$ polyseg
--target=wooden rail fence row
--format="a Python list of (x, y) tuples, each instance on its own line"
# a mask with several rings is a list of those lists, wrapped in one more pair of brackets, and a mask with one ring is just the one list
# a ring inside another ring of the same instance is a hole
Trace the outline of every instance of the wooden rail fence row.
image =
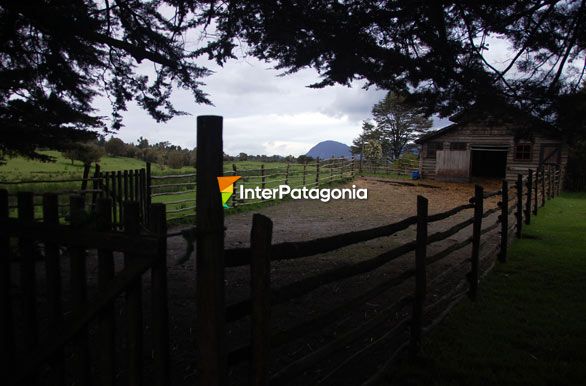
[[(399, 339), (401, 348), (407, 348), (412, 357), (418, 354), (425, 325), (436, 323), (425, 318), (429, 309), (427, 268), (458, 250), (471, 245), (470, 257), (467, 261), (468, 271), (464, 283), (432, 305), (449, 304), (462, 295), (462, 288), (473, 301), (479, 296), (479, 283), (481, 275), (481, 247), (486, 241), (486, 234), (498, 229), (498, 261), (506, 261), (510, 233), (522, 236), (523, 212), (533, 215), (535, 203), (533, 192), (539, 191), (543, 197), (551, 198), (559, 191), (559, 174), (551, 168), (541, 168), (538, 180), (533, 181), (531, 170), (526, 177), (519, 175), (517, 183), (512, 186), (505, 180), (498, 191), (485, 192), (481, 186), (476, 186), (475, 193), (470, 202), (441, 213), (429, 215), (427, 199), (419, 195), (417, 202), (417, 215), (389, 225), (301, 242), (272, 244), (272, 220), (259, 214), (254, 215), (249, 248), (224, 249), (220, 242), (212, 246), (208, 240), (198, 251), (197, 267), (198, 281), (207, 280), (206, 288), (217, 288), (213, 295), (206, 293), (198, 312), (205, 312), (207, 323), (199, 324), (200, 351), (214, 353), (198, 364), (201, 383), (208, 385), (225, 385), (228, 379), (217, 374), (228, 374), (228, 367), (249, 362), (251, 385), (284, 384), (292, 383), (309, 369), (325, 360), (333, 353), (383, 325), (394, 315), (401, 311), (408, 316), (399, 319), (394, 328), (385, 334), (385, 339)], [(333, 308), (285, 330), (274, 331), (271, 324), (271, 308), (309, 294), (325, 285), (370, 272), (410, 252), (414, 252), (415, 257), (413, 267)], [(301, 258), (332, 251), (354, 244), (394, 234), (411, 226), (416, 226), (416, 236), (414, 240), (357, 263), (329, 269), (284, 285), (275, 287), (271, 282), (271, 265), (280, 260)], [(377, 316), (344, 332), (339, 333), (326, 344), (277, 368), (271, 365), (272, 353), (274, 349), (293, 342), (332, 324), (340, 318), (358, 310), (370, 299), (396, 288), (410, 280), (414, 283), (414, 291), (395, 304), (387, 305)], [(249, 298), (228, 305), (224, 303), (224, 271), (226, 267), (249, 267), (252, 287)], [(229, 348), (226, 339), (226, 324), (246, 319), (250, 320), (250, 344)], [(429, 234), (428, 227), (431, 222), (446, 220), (471, 208), (474, 214), (445, 230)], [(451, 237), (471, 226), (471, 236), (430, 256), (428, 246)], [(376, 384), (386, 369), (383, 365), (365, 384)], [(319, 382), (329, 382), (342, 368), (338, 367)], [(221, 217), (222, 213), (212, 206), (207, 216)], [(499, 198), (496, 207), (484, 208), (491, 198)], [(213, 153), (222, 150), (217, 139)], [(198, 244), (206, 239), (202, 234), (198, 239)], [(221, 227), (224, 222), (218, 222), (213, 228)], [(491, 215), (499, 217), (491, 223)], [(206, 223), (198, 222), (198, 229)], [(405, 333), (408, 339), (401, 340)]]

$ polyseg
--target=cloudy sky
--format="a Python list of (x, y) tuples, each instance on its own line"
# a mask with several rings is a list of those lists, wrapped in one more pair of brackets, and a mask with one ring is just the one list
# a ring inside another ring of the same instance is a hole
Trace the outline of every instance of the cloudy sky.
[[(196, 115), (220, 115), (224, 117), (224, 148), (226, 153), (233, 155), (243, 152), (250, 154), (264, 154), (297, 155), (304, 154), (316, 143), (326, 140), (334, 140), (348, 144), (361, 132), (361, 121), (370, 118), (371, 107), (384, 96), (386, 92), (372, 88), (366, 90), (362, 88), (363, 83), (357, 82), (351, 87), (336, 86), (319, 89), (305, 87), (319, 79), (315, 70), (304, 70), (292, 75), (282, 76), (268, 64), (250, 57), (231, 61), (222, 68), (210, 64), (215, 73), (203, 80), (206, 84), (203, 88), (215, 106), (197, 105), (188, 91), (178, 90), (174, 93), (173, 101), (176, 108), (191, 114), (174, 118), (165, 124), (156, 122), (145, 112), (135, 105), (130, 105), (124, 116), (125, 127), (116, 135), (126, 142), (135, 142), (140, 135), (151, 142), (168, 141), (179, 146), (191, 148), (196, 147)], [(108, 105), (103, 99), (98, 104), (104, 115), (109, 114)], [(437, 120), (436, 127), (443, 126), (449, 122)]]
[[(259, 61), (252, 57), (229, 61), (223, 68), (211, 63), (203, 63), (207, 67), (214, 70), (214, 74), (202, 80), (207, 84), (203, 88), (215, 106), (197, 105), (188, 91), (178, 90), (174, 93), (173, 102), (176, 108), (191, 114), (174, 118), (165, 124), (157, 123), (145, 112), (135, 105), (129, 105), (128, 111), (123, 115), (125, 127), (116, 135), (126, 142), (136, 142), (137, 138), (143, 136), (151, 142), (167, 141), (183, 147), (192, 148), (196, 146), (196, 115), (219, 115), (224, 117), (224, 148), (226, 153), (233, 155), (243, 152), (250, 154), (262, 154), (297, 155), (304, 154), (314, 145), (323, 140), (333, 140), (348, 144), (360, 133), (362, 121), (371, 117), (372, 106), (385, 96), (385, 92), (374, 88), (364, 90), (362, 82), (355, 82), (352, 87), (336, 86), (319, 89), (313, 89), (306, 87), (319, 79), (317, 73), (311, 69), (304, 70), (292, 75), (279, 76), (280, 72), (273, 69), (271, 64)], [(498, 67), (505, 65), (508, 59), (506, 43), (501, 39), (490, 39), (489, 53), (492, 63)], [(108, 103), (103, 99), (96, 104), (104, 116), (109, 114)], [(434, 129), (449, 125), (448, 119), (434, 119)], [(148, 66), (143, 68), (148, 73)]]

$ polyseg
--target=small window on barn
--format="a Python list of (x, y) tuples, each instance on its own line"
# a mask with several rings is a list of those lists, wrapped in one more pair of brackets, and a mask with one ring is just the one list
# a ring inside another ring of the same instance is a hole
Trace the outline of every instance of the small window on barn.
[(459, 151), (463, 150), (467, 150), (467, 143), (463, 142), (453, 142), (451, 143), (450, 144), (450, 150), (455, 150)]
[(439, 150), (443, 150), (443, 143), (441, 142), (429, 142), (427, 145), (427, 158), (436, 158), (436, 151)]
[(515, 146), (515, 150), (514, 159), (517, 161), (530, 161), (532, 157), (532, 146), (529, 144), (518, 144)]

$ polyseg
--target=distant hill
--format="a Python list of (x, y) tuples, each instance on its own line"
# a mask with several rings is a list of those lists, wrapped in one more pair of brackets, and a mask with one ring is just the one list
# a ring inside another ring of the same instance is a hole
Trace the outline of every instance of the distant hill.
[(314, 146), (308, 151), (306, 155), (314, 158), (318, 157), (322, 159), (334, 157), (340, 157), (351, 158), (351, 150), (349, 146), (345, 144), (336, 141), (328, 140), (327, 141), (323, 141)]

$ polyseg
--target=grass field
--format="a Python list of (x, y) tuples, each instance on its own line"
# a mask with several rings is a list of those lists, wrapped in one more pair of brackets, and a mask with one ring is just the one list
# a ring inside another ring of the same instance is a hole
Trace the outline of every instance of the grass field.
[(527, 385), (535, 386), (564, 385), (585, 385), (586, 374), (586, 194), (565, 194), (547, 203), (524, 231), (524, 239), (514, 241), (510, 251), (509, 262), (497, 265), (481, 284), (479, 300), (474, 304), (464, 299), (424, 341), (422, 360), (415, 364), (405, 364), (389, 375), (390, 384), (429, 385)]
[[(39, 206), (41, 193), (71, 190), (79, 190), (82, 182), (57, 182), (62, 180), (81, 179), (83, 172), (83, 164), (77, 161), (73, 163), (56, 151), (43, 151), (42, 153), (54, 157), (55, 162), (41, 162), (18, 158), (9, 159), (6, 164), (0, 166), (0, 188), (8, 189), (12, 193), (20, 191), (31, 191), (40, 195), (35, 198)], [(182, 177), (161, 179), (156, 177), (173, 175), (194, 174), (195, 167), (186, 167), (179, 169), (173, 169), (153, 163), (151, 171), (153, 176), (152, 203), (167, 203), (168, 218), (172, 220), (181, 217), (194, 214), (195, 188), (193, 175)], [(305, 166), (291, 162), (289, 166), (288, 178), (286, 178), (287, 162), (271, 162), (264, 164), (265, 188), (274, 188), (286, 182), (293, 187), (302, 187), (305, 178), (305, 185), (309, 187), (315, 186), (317, 169), (315, 161)], [(225, 175), (233, 174), (234, 166), (242, 179), (239, 183), (249, 187), (260, 186), (262, 181), (260, 168), (263, 163), (258, 161), (240, 161), (238, 162), (224, 162)], [(345, 160), (343, 169), (339, 164), (329, 165), (330, 160), (323, 160), (320, 165), (320, 187), (343, 180), (350, 175), (350, 162)], [(101, 171), (114, 171), (145, 168), (145, 162), (133, 158), (104, 156), (100, 161)], [(248, 202), (233, 212), (256, 206), (259, 203)], [(67, 193), (59, 197), (65, 213), (67, 204)], [(33, 181), (29, 183), (13, 184), (19, 181)], [(37, 216), (40, 216), (41, 208), (37, 207)], [(160, 186), (172, 184), (178, 184), (178, 186)], [(40, 181), (56, 181), (48, 183)], [(92, 169), (89, 176), (94, 174)]]

